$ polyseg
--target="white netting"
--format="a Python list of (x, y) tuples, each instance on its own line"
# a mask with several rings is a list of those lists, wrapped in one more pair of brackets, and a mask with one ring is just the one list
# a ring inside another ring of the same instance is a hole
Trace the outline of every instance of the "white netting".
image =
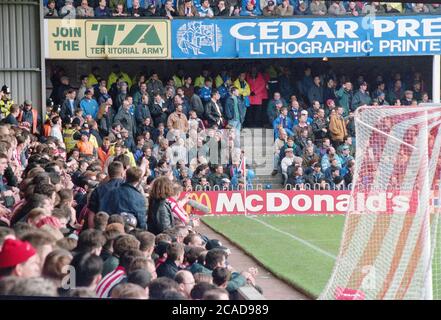
[(441, 256), (436, 245), (439, 235), (439, 210), (434, 204), (439, 186), (440, 171), (441, 127), (441, 106), (432, 107), (370, 107), (358, 108), (356, 116), (356, 166), (351, 197), (351, 203), (347, 216), (339, 255), (330, 280), (320, 297), (322, 299), (423, 299), (440, 298), (440, 287), (441, 273), (439, 261)]

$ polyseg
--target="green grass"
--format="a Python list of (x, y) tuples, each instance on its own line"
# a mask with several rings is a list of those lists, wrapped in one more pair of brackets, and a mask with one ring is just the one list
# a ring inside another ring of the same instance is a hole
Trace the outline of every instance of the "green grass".
[(318, 296), (326, 284), (331, 274), (335, 261), (335, 257), (338, 253), (344, 222), (344, 216), (327, 216), (296, 215), (294, 216), (261, 216), (252, 218), (244, 216), (207, 216), (202, 219), (205, 223), (237, 244), (248, 253), (255, 258), (275, 275), (314, 297)]

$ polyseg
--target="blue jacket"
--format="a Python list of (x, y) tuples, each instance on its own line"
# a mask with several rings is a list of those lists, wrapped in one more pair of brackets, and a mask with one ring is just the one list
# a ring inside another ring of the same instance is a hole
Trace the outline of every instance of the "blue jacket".
[(199, 95), (203, 103), (206, 103), (210, 101), (211, 99), (211, 92), (212, 92), (211, 88), (205, 87), (205, 86), (200, 88)]
[(120, 187), (115, 189), (111, 192), (107, 194), (103, 197), (102, 202), (102, 210), (108, 213), (109, 215), (114, 214), (120, 214), (124, 212), (132, 214), (136, 217), (137, 221), (137, 227), (143, 229), (147, 229), (146, 216), (146, 201), (143, 195), (132, 185), (127, 183), (123, 183)]
[(85, 98), (83, 99), (82, 99), (80, 103), (80, 107), (82, 108), (84, 115), (84, 116), (91, 115), (94, 119), (96, 118), (99, 107), (98, 104), (95, 99), (91, 99), (89, 100)]
[[(294, 125), (292, 120), (288, 117), (286, 117), (285, 120), (283, 127), (286, 131), (289, 136), (295, 135), (294, 134), (292, 130)], [(278, 116), (273, 122), (274, 135), (275, 139), (277, 139), (279, 135), (279, 131), (278, 128), (281, 123), (282, 125), (282, 116)]]
[[(231, 96), (227, 98), (225, 105), (225, 115), (227, 120), (233, 120), (234, 118), (234, 101), (232, 97)], [(243, 101), (239, 96), (237, 99), (238, 101), (239, 117), (241, 125), (243, 123), (245, 119), (246, 109), (245, 105)]]

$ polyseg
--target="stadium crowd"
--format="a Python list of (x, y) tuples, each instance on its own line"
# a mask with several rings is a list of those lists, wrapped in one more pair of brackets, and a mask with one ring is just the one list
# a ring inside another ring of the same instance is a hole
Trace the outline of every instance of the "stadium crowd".
[[(5, 84), (0, 90), (0, 187), (1, 195), (0, 218), (0, 294), (92, 297), (171, 299), (217, 299), (234, 298), (238, 288), (245, 285), (255, 285), (256, 268), (236, 273), (227, 262), (229, 250), (216, 241), (196, 232), (199, 221), (184, 209), (189, 200), (186, 191), (210, 188), (220, 190), (252, 188), (252, 170), (245, 167), (239, 139), (242, 127), (272, 127), (274, 134), (274, 175), (280, 172), (289, 186), (302, 190), (315, 185), (320, 189), (345, 189), (353, 179), (355, 138), (353, 112), (362, 105), (398, 105), (415, 106), (420, 102), (430, 102), (423, 75), (415, 71), (382, 75), (338, 74), (331, 68), (305, 67), (294, 77), (289, 67), (253, 64), (238, 72), (237, 66), (225, 64), (218, 73), (206, 64), (194, 79), (180, 67), (173, 75), (164, 76), (152, 71), (130, 76), (116, 64), (107, 76), (97, 66), (80, 78), (81, 86), (72, 89), (67, 73), (61, 67), (53, 68), (51, 76), (53, 91), (46, 104), (46, 113), (41, 115), (29, 99), (20, 106), (12, 101), (10, 88)], [(74, 283), (66, 280), (66, 269), (75, 272)]]
[(356, 16), (370, 14), (441, 14), (441, 4), (431, 3), (370, 2), (362, 1), (332, 1), (310, 0), (207, 0), (91, 0), (44, 0), (44, 17), (79, 18), (104, 18), (131, 17), (135, 18), (142, 17), (164, 17), (170, 19), (174, 17), (204, 17), (255, 16), (263, 16), (267, 17), (280, 16), (314, 15), (319, 16), (327, 15), (334, 16)]

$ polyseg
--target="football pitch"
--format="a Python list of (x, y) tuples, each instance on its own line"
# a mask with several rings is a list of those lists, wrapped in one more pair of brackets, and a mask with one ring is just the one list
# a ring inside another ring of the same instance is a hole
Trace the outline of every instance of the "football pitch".
[(338, 254), (345, 217), (341, 215), (299, 215), (281, 216), (269, 215), (267, 216), (206, 216), (202, 220), (216, 231), (220, 233), (238, 245), (246, 252), (257, 260), (274, 274), (312, 297), (317, 297), (322, 291), (331, 275), (335, 260)]

